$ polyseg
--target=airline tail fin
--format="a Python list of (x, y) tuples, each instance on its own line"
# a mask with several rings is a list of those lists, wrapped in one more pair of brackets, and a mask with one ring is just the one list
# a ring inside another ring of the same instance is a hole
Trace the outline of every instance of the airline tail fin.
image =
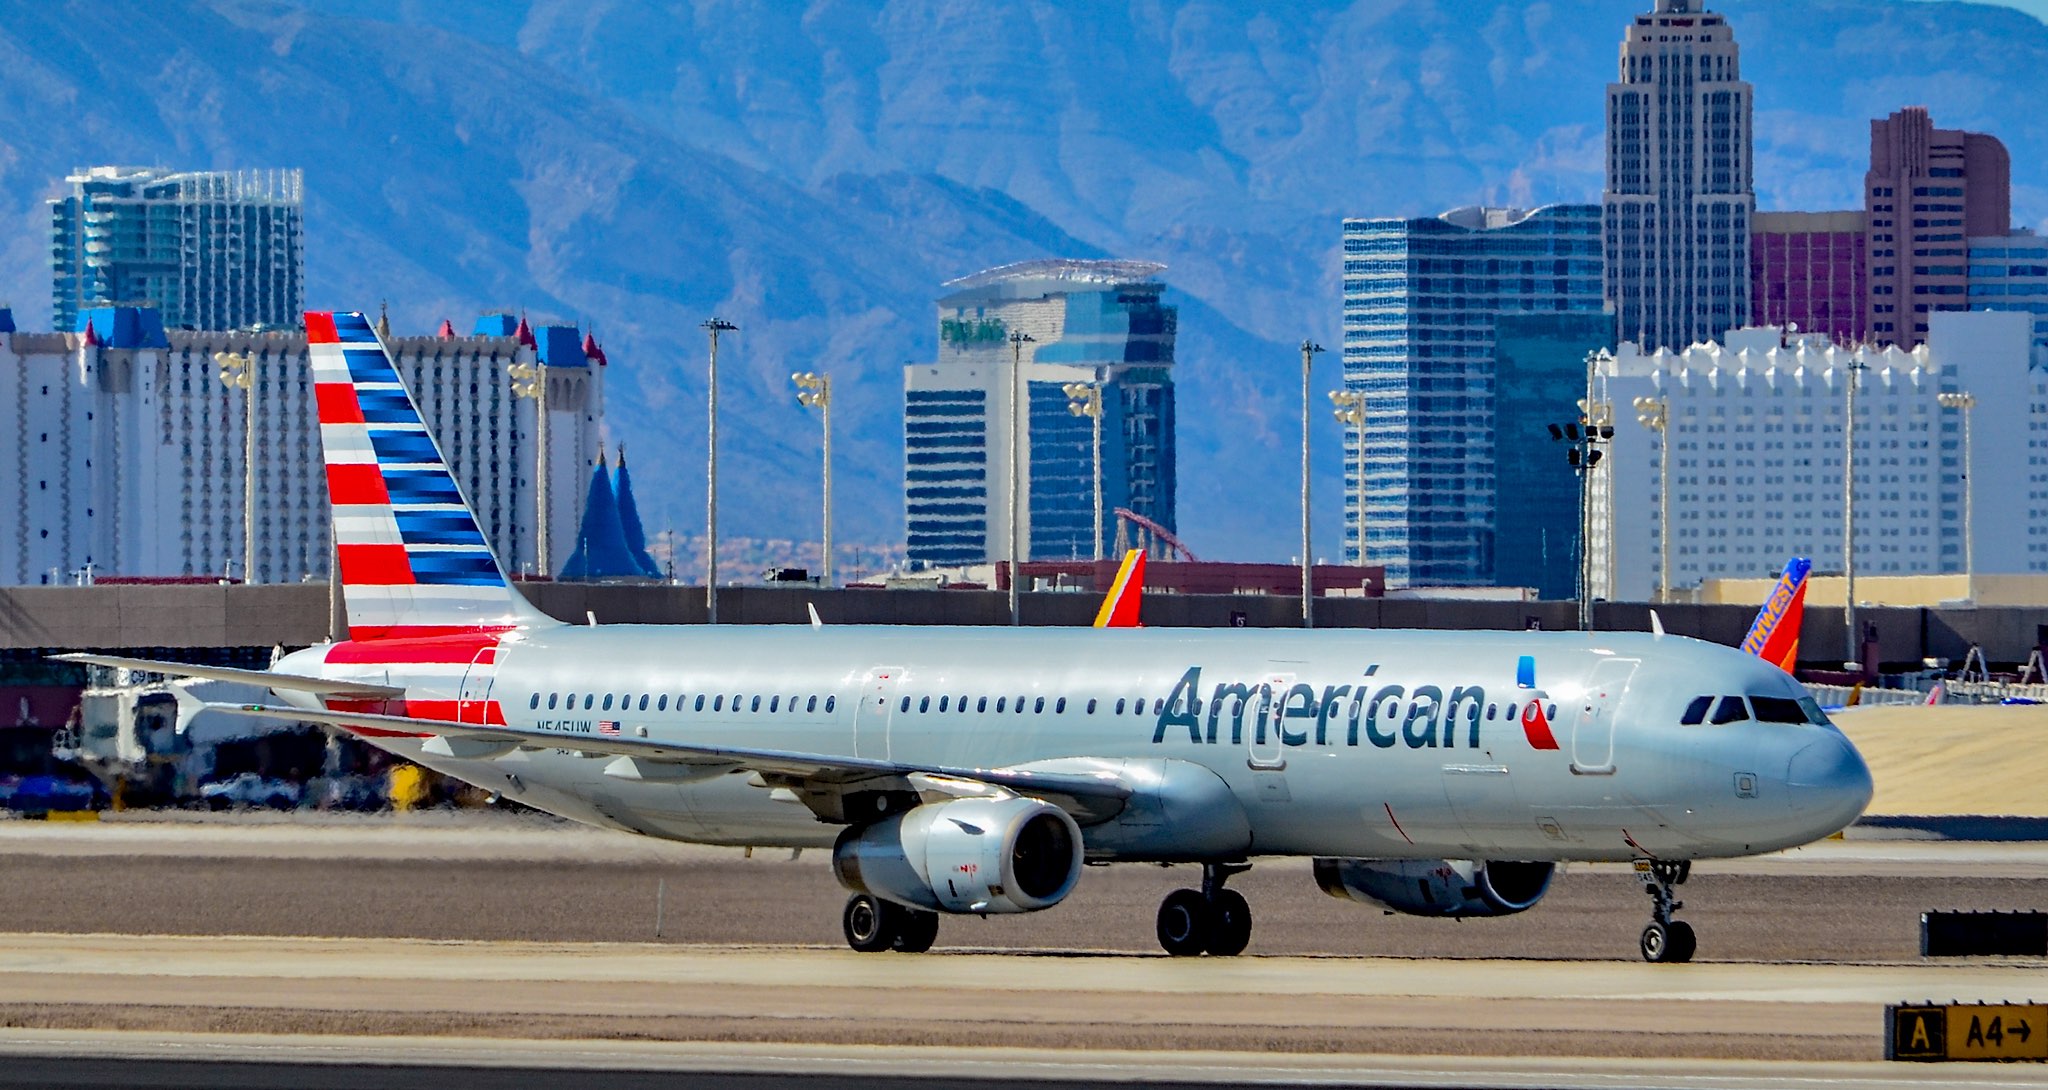
[(1794, 557), (1790, 560), (1759, 612), (1741, 647), (1791, 674), (1796, 664), (1804, 604), (1811, 564), (1810, 559)]
[(509, 584), (472, 512), (379, 337), (361, 312), (306, 312), (305, 321), (350, 639), (416, 638), (553, 624)]
[(1146, 556), (1144, 550), (1134, 549), (1128, 551), (1093, 623), (1096, 628), (1122, 628), (1139, 627), (1140, 606), (1142, 597)]

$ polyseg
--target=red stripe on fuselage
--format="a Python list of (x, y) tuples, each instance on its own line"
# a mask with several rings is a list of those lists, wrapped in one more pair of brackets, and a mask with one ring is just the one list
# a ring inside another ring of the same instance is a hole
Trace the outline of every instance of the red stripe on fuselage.
[(330, 464), (326, 467), (332, 502), (336, 505), (389, 505), (390, 498), (379, 468), (373, 464)]
[(318, 422), (322, 424), (362, 424), (365, 420), (354, 387), (344, 383), (316, 383), (315, 388)]
[(364, 639), (352, 631), (352, 640), (330, 646), (325, 661), (331, 664), (377, 664), (381, 665), (471, 663), (484, 649), (496, 647), (500, 635), (508, 628), (465, 628), (451, 631), (390, 630), (398, 633), (413, 632), (409, 635)]
[(386, 586), (411, 585), (416, 582), (405, 546), (401, 544), (341, 544), (339, 548), (340, 565), (344, 586)]

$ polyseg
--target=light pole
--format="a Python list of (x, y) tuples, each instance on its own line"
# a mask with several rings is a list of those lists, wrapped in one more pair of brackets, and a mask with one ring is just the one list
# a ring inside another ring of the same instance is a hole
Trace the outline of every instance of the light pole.
[(1099, 382), (1078, 382), (1065, 384), (1062, 389), (1070, 401), (1068, 407), (1071, 414), (1090, 418), (1092, 439), (1093, 504), (1093, 533), (1091, 559), (1099, 561), (1103, 555), (1103, 484), (1102, 449), (1103, 384)]
[(1021, 624), (1019, 588), (1023, 547), (1021, 541), (1020, 493), (1022, 488), (1021, 437), (1024, 415), (1025, 384), (1021, 367), (1021, 352), (1023, 344), (1036, 342), (1030, 334), (1014, 330), (1008, 338), (1013, 350), (1013, 364), (1011, 376), (1011, 408), (1008, 440), (1009, 456), (1008, 511), (1009, 533), (1009, 594), (1010, 622), (1013, 627)]
[[(219, 352), (214, 355), (220, 381), (224, 386), (244, 391), (245, 425), (243, 510), (243, 562), (245, 583), (255, 583), (253, 562), (255, 539), (254, 502), (255, 498), (256, 407), (257, 389), (256, 364), (248, 355)], [(338, 578), (338, 571), (331, 578)]]
[(534, 400), (536, 407), (535, 495), (536, 499), (536, 560), (541, 576), (551, 575), (549, 485), (550, 472), (549, 427), (545, 365), (537, 360), (532, 363), (515, 363), (507, 367), (507, 374), (513, 380), (512, 391), (515, 397)]
[(1974, 530), (1973, 507), (1974, 485), (1972, 471), (1971, 414), (1976, 404), (1974, 396), (1966, 391), (1938, 393), (1937, 400), (1942, 407), (1960, 411), (1961, 421), (1964, 545), (1965, 555), (1966, 595), (1974, 604)]
[(1302, 627), (1313, 628), (1313, 607), (1310, 487), (1310, 404), (1312, 358), (1326, 349), (1311, 340), (1304, 340), (1301, 345), (1302, 363), (1300, 505), (1301, 537), (1301, 587)]
[(707, 451), (706, 588), (707, 624), (717, 624), (717, 406), (718, 402), (717, 363), (720, 334), (737, 330), (737, 326), (714, 316), (700, 324), (709, 335), (709, 355), (707, 389)]
[(1659, 573), (1657, 601), (1668, 601), (1670, 588), (1669, 513), (1669, 403), (1666, 397), (1644, 395), (1636, 398), (1632, 402), (1639, 424), (1657, 433), (1659, 445)]
[(832, 524), (831, 381), (829, 374), (803, 372), (792, 375), (792, 382), (800, 389), (797, 398), (800, 405), (819, 410), (822, 428), (822, 496), (823, 500), (821, 558), (821, 586), (831, 587), (833, 580)]
[(1860, 669), (1860, 642), (1856, 624), (1855, 568), (1854, 544), (1855, 538), (1855, 450), (1854, 443), (1857, 391), (1861, 373), (1868, 367), (1859, 351), (1846, 366), (1846, 408), (1844, 437), (1844, 536), (1843, 551), (1845, 582), (1845, 620), (1847, 652), (1845, 669)]
[(1614, 427), (1595, 423), (1590, 406), (1582, 429), (1580, 422), (1548, 425), (1552, 440), (1566, 442), (1567, 463), (1580, 477), (1579, 626), (1582, 631), (1591, 631), (1593, 626), (1591, 591), (1591, 473), (1604, 456), (1599, 446), (1613, 437)]
[(1336, 421), (1349, 427), (1353, 432), (1356, 450), (1357, 486), (1356, 492), (1357, 512), (1357, 564), (1362, 567), (1366, 564), (1365, 512), (1366, 498), (1366, 481), (1364, 461), (1364, 407), (1365, 397), (1363, 391), (1346, 389), (1329, 392), (1329, 397), (1333, 405)]

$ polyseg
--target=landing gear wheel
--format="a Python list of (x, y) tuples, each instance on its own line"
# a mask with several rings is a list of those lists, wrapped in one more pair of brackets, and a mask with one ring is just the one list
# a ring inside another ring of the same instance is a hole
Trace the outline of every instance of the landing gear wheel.
[(897, 908), (902, 915), (901, 925), (892, 948), (897, 952), (908, 953), (923, 953), (930, 950), (936, 939), (939, 927), (939, 913), (917, 909)]
[(849, 946), (857, 952), (881, 952), (895, 948), (901, 933), (903, 908), (868, 894), (856, 894), (849, 899), (843, 911), (843, 930)]
[(1235, 891), (1225, 889), (1218, 892), (1210, 903), (1211, 927), (1206, 948), (1209, 955), (1225, 957), (1239, 955), (1248, 944), (1252, 928), (1251, 910), (1244, 897)]
[(1667, 925), (1652, 921), (1641, 933), (1639, 945), (1644, 960), (1653, 963), (1662, 963), (1669, 960), (1670, 948), (1670, 940)]
[(1208, 948), (1212, 926), (1212, 909), (1209, 901), (1199, 890), (1181, 889), (1169, 894), (1162, 902), (1158, 912), (1156, 933), (1163, 950), (1177, 957), (1199, 956)]
[(1672, 963), (1686, 963), (1691, 961), (1697, 948), (1697, 940), (1695, 932), (1689, 923), (1682, 921), (1674, 921), (1667, 927), (1668, 943), (1666, 961)]

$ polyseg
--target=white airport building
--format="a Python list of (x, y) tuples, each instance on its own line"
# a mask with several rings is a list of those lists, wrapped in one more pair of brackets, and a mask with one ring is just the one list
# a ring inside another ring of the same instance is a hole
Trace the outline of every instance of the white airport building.
[[(1630, 343), (1600, 369), (1599, 394), (1613, 412), (1615, 436), (1593, 483), (1594, 595), (1615, 601), (1656, 600), (1664, 554), (1660, 540), (1661, 452), (1669, 441), (1669, 592), (1684, 597), (1706, 579), (1774, 576), (1791, 555), (1811, 557), (1818, 575), (1843, 568), (1845, 382), (1859, 364), (1855, 430), (1856, 570), (1860, 576), (2048, 572), (2048, 414), (2048, 373), (2032, 368), (2034, 315), (2024, 312), (1932, 313), (1927, 342), (1911, 351), (1846, 347), (1770, 327), (1730, 331), (1728, 342), (1646, 354)], [(1975, 503), (1966, 502), (1964, 434), (1969, 436)], [(1669, 427), (1662, 433), (1643, 422), (1661, 403)], [(1969, 394), (1974, 408), (1956, 407), (1957, 394)]]
[[(253, 582), (287, 582), (326, 578), (330, 549), (326, 483), (304, 333), (166, 331), (153, 311), (134, 307), (84, 311), (80, 333), (7, 332), (8, 365), (0, 369), (0, 434), (10, 472), (0, 471), (0, 510), (10, 511), (10, 526), (0, 532), (0, 584), (67, 583), (102, 577), (244, 577), (244, 475), (253, 401), (255, 473)], [(492, 314), (469, 336), (457, 336), (446, 322), (437, 336), (387, 338), (399, 368), (507, 570), (534, 572), (559, 567), (572, 546), (586, 480), (598, 456), (603, 412), (603, 352), (571, 327), (529, 328)], [(548, 536), (556, 545), (543, 565), (536, 489), (539, 447), (534, 377), (546, 375)], [(247, 360), (254, 387), (245, 390), (222, 382), (222, 354)]]

